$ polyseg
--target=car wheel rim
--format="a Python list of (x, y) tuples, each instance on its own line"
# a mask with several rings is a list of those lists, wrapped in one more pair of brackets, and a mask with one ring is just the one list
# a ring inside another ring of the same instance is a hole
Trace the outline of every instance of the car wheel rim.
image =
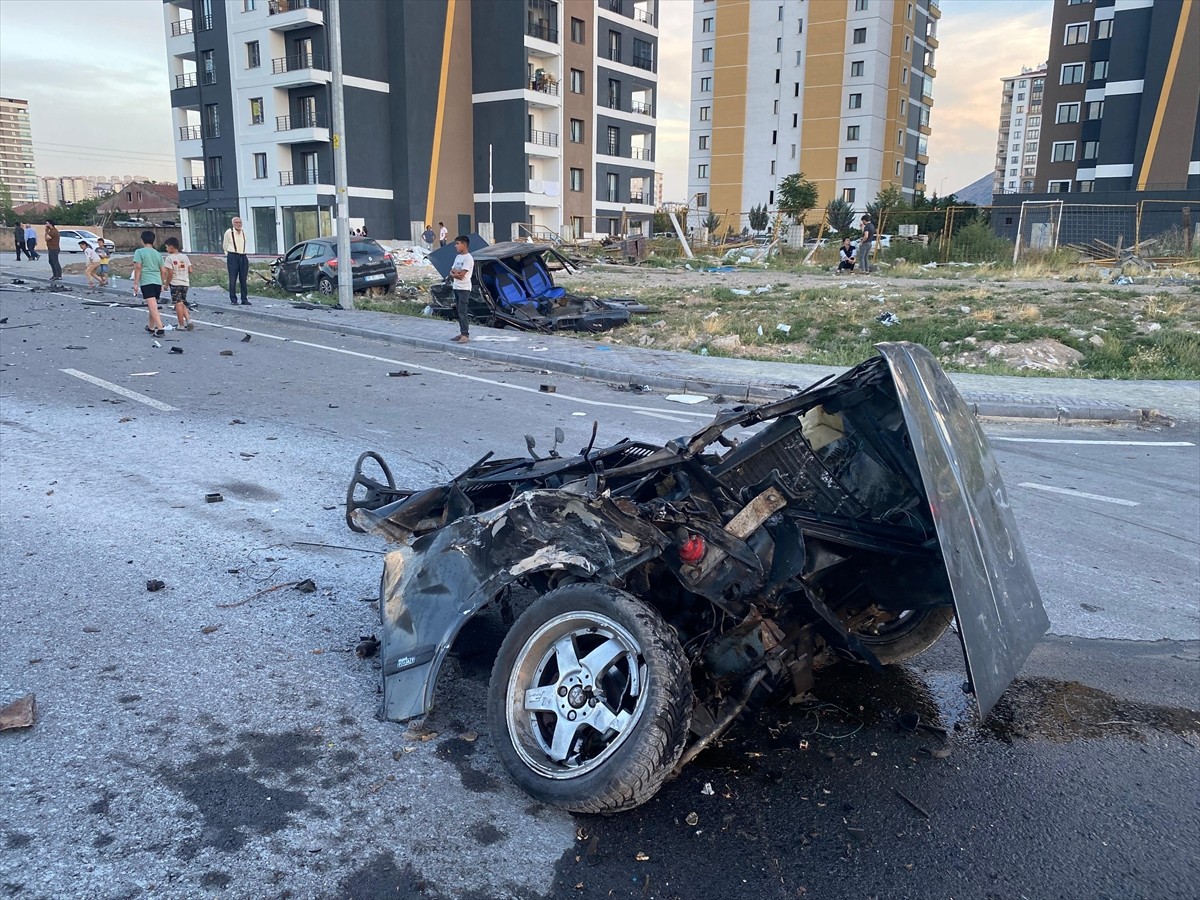
[(558, 780), (582, 777), (605, 763), (634, 729), (646, 705), (645, 665), (638, 643), (626, 629), (606, 616), (590, 612), (571, 612), (542, 624), (525, 642), (512, 667), (507, 684), (507, 722), (515, 752), (530, 769), (545, 777)]
[(319, 291), (324, 294), (329, 294), (333, 293), (333, 287), (332, 282), (327, 279), (323, 279), (319, 282), (318, 287)]

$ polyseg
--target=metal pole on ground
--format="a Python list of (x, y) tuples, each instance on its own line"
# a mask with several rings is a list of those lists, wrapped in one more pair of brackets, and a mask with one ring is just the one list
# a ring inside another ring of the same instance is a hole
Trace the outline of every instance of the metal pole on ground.
[(340, 305), (346, 309), (354, 309), (352, 260), (350, 246), (348, 195), (348, 180), (346, 154), (344, 93), (340, 23), (340, 0), (328, 0), (328, 22), (332, 76), (331, 104), (333, 123), (332, 142), (333, 146), (335, 193), (337, 208), (338, 296)]

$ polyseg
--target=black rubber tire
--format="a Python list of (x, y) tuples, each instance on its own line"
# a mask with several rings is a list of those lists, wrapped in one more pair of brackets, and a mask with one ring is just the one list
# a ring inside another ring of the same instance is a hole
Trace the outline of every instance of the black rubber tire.
[(330, 278), (323, 275), (318, 278), (317, 287), (318, 292), (325, 295), (333, 295), (336, 291), (336, 287)]
[(855, 631), (856, 636), (873, 652), (881, 664), (887, 665), (899, 663), (914, 658), (934, 645), (946, 631), (954, 617), (954, 609), (948, 606), (921, 609), (913, 612), (910, 619), (902, 623), (893, 631), (885, 631), (878, 635)]
[[(550, 592), (533, 603), (518, 619), (503, 641), (492, 672), (487, 709), (489, 727), (499, 760), (519, 787), (537, 800), (572, 812), (608, 814), (629, 810), (649, 800), (659, 790), (681, 756), (688, 738), (693, 701), (690, 666), (675, 634), (657, 612), (633, 596), (605, 585), (571, 584)], [(622, 626), (634, 639), (641, 653), (646, 700), (636, 720), (630, 724), (628, 734), (609, 757), (584, 774), (573, 777), (550, 778), (534, 770), (520, 757), (509, 729), (507, 711), (510, 674), (524, 647), (543, 625), (562, 615), (595, 612)]]

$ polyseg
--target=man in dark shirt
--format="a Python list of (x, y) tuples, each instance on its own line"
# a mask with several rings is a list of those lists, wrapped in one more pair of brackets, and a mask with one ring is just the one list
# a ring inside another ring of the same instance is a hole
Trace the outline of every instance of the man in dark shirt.
[(861, 218), (862, 237), (858, 249), (858, 262), (860, 270), (866, 273), (870, 273), (870, 258), (874, 241), (876, 236), (876, 228), (869, 214), (864, 214)]

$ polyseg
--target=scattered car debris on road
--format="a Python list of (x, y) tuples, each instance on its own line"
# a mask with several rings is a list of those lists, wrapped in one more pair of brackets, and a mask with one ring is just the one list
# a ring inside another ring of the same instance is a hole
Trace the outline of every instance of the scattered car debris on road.
[(243, 338), (239, 341), (245, 343), (252, 341), (252, 335), (246, 333)]
[(212, 492), (206, 494), (204, 498), (206, 503), (214, 503), (223, 502), (223, 495), (219, 492)]
[(31, 727), (34, 723), (36, 703), (35, 693), (31, 693), (0, 707), (0, 731), (12, 729)]
[(355, 649), (355, 652), (358, 657), (364, 659), (373, 657), (377, 655), (380, 647), (380, 641), (373, 635), (360, 636), (360, 640)]
[(317, 586), (312, 579), (305, 579), (294, 584), (295, 590), (302, 593), (312, 593), (317, 590)]
[(158, 579), (150, 579), (146, 581), (146, 590), (149, 592), (157, 592), (163, 590), (166, 586), (164, 582)]
[(220, 351), (219, 356), (233, 356), (235, 352), (227, 349)]

